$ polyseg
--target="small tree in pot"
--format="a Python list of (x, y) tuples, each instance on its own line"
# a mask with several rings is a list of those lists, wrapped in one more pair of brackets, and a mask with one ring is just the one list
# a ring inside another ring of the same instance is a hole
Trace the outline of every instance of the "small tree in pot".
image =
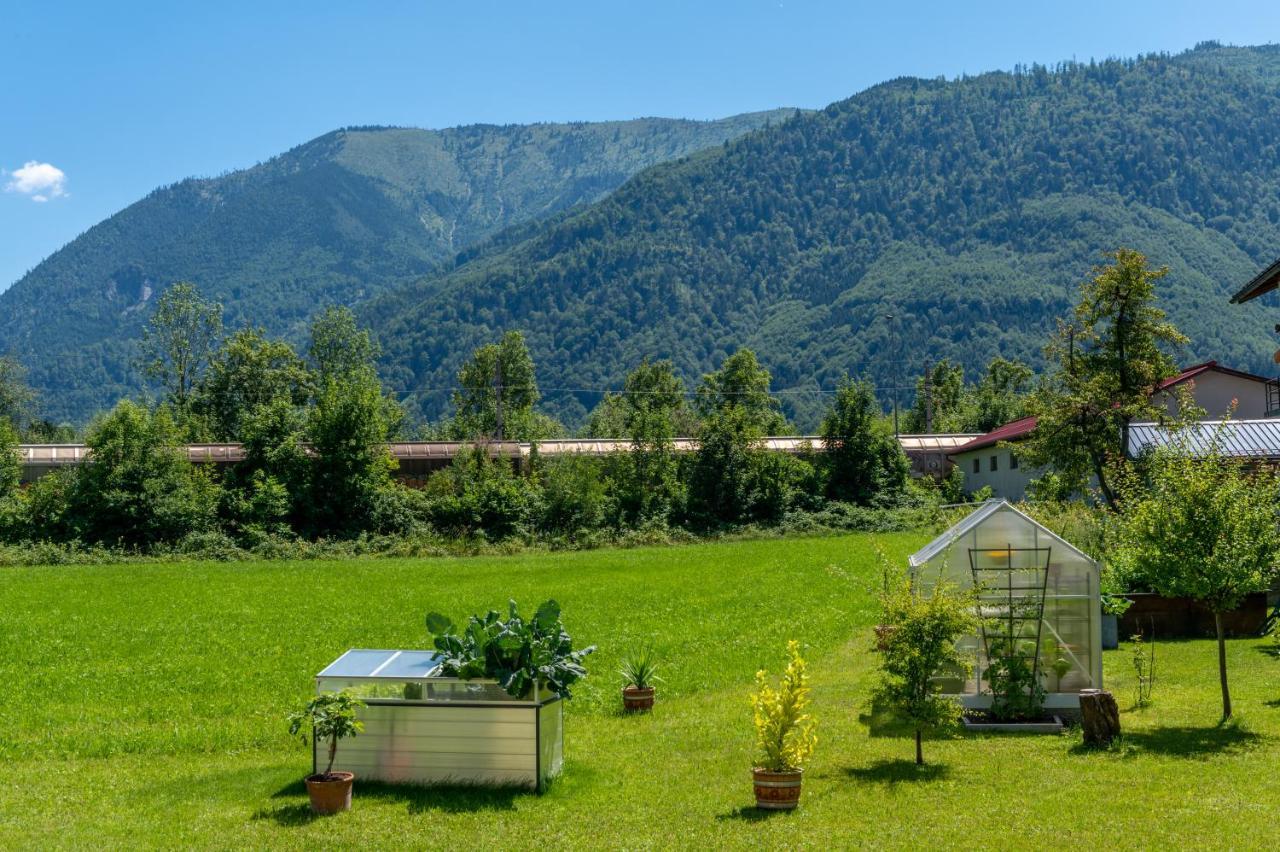
[(756, 691), (752, 699), (758, 758), (753, 777), (757, 807), (764, 809), (794, 809), (800, 799), (803, 768), (816, 744), (816, 723), (805, 711), (811, 699), (806, 664), (800, 655), (798, 642), (793, 640), (788, 643), (788, 665), (777, 688), (770, 685), (766, 670), (757, 671)]
[(333, 767), (339, 739), (357, 736), (364, 724), (357, 718), (357, 710), (365, 705), (361, 700), (345, 692), (325, 693), (312, 698), (302, 710), (292, 713), (288, 718), (290, 735), (297, 736), (307, 745), (328, 744), (328, 757), (325, 771), (307, 776), (305, 780), (313, 812), (330, 814), (349, 809), (354, 775), (349, 772), (334, 772)]
[(624, 679), (624, 686), (622, 692), (625, 712), (638, 712), (652, 710), (655, 698), (655, 683), (661, 680), (657, 673), (657, 656), (650, 645), (646, 645), (624, 657), (620, 673)]

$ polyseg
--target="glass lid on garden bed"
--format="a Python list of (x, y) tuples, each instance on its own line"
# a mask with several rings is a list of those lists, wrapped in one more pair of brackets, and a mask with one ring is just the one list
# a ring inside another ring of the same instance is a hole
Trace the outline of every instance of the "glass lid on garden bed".
[(438, 652), (417, 650), (386, 650), (352, 649), (347, 651), (318, 674), (318, 678), (369, 679), (401, 680), (438, 677), (440, 658)]

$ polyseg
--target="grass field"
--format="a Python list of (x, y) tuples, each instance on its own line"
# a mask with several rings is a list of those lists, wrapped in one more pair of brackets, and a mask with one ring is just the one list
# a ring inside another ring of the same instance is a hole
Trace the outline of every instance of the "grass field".
[[(925, 541), (922, 535), (896, 534), (709, 544), (674, 548), (448, 560), (162, 565), (0, 569), (0, 761), (8, 775), (0, 802), (0, 847), (468, 847), (472, 848), (647, 847), (1184, 847), (1274, 848), (1280, 785), (1280, 665), (1269, 640), (1234, 640), (1229, 647), (1238, 723), (1221, 727), (1212, 642), (1162, 642), (1154, 706), (1133, 711), (1128, 651), (1109, 652), (1105, 672), (1124, 709), (1125, 745), (1102, 754), (1082, 750), (1077, 732), (1058, 737), (961, 736), (925, 742), (928, 768), (915, 769), (909, 739), (872, 733), (862, 719), (875, 674), (869, 627), (874, 621), (875, 541), (897, 561)], [(423, 647), (422, 614), (434, 608), (459, 616), (504, 604), (510, 596), (529, 608), (546, 596), (559, 599), (576, 640), (601, 646), (567, 714), (565, 775), (545, 794), (357, 786), (353, 811), (333, 818), (311, 818), (300, 779), (309, 769), (309, 752), (287, 738), (281, 716), (313, 689), (312, 675), (347, 647)], [(764, 816), (750, 807), (751, 732), (747, 696), (757, 666), (779, 668), (788, 637), (806, 643), (821, 737), (798, 812)], [(629, 719), (617, 713), (617, 659), (626, 646), (651, 637), (667, 659), (657, 712)]]

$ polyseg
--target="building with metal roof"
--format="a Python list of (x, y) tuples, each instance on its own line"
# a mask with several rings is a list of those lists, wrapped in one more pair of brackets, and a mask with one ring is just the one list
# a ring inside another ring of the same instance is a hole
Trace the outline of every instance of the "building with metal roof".
[(1173, 447), (1196, 455), (1207, 454), (1215, 445), (1220, 455), (1262, 462), (1280, 462), (1280, 417), (1248, 420), (1202, 421), (1177, 429), (1152, 422), (1130, 424), (1127, 453), (1133, 459), (1160, 448)]

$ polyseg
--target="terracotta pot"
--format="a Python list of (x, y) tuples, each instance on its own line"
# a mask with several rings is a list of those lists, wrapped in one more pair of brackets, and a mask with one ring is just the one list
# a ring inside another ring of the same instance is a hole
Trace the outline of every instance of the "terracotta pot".
[(309, 794), (312, 811), (319, 814), (333, 814), (350, 809), (354, 774), (350, 772), (339, 772), (335, 771), (326, 776), (322, 774), (311, 775), (304, 780)]
[(802, 789), (802, 770), (779, 772), (755, 767), (752, 771), (757, 808), (773, 810), (793, 809), (797, 807)]
[(624, 710), (628, 712), (642, 712), (651, 710), (654, 704), (655, 696), (655, 687), (647, 687), (625, 686), (622, 691)]
[(898, 628), (894, 625), (876, 625), (874, 629), (876, 638), (876, 650), (883, 651), (887, 649), (889, 639)]

